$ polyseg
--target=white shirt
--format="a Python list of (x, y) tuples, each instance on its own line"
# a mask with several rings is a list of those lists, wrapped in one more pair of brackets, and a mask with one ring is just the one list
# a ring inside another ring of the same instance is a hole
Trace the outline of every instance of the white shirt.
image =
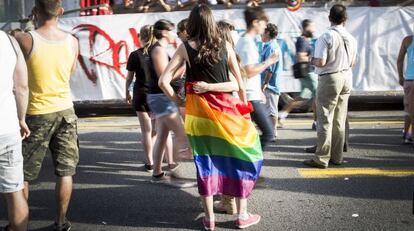
[[(326, 61), (325, 67), (316, 67), (315, 73), (322, 74), (333, 73), (350, 69), (351, 65), (355, 62), (356, 56), (357, 43), (355, 39), (343, 26), (340, 25), (332, 27), (326, 32), (319, 37), (316, 43), (314, 58), (318, 58)], [(346, 50), (344, 44), (346, 44)]]
[[(240, 58), (241, 66), (256, 65), (260, 63), (260, 57), (259, 50), (254, 38), (250, 36), (246, 35), (239, 38), (235, 49)], [(243, 78), (245, 83), (247, 97), (248, 101), (258, 100), (262, 100), (261, 81), (260, 73), (252, 77), (248, 78), (244, 76)]]
[(17, 56), (13, 46), (10, 39), (4, 31), (0, 31), (0, 110), (0, 137), (11, 135), (18, 134), (20, 129), (18, 120), (16, 103), (15, 98), (13, 91), (14, 87), (14, 72), (17, 61)]

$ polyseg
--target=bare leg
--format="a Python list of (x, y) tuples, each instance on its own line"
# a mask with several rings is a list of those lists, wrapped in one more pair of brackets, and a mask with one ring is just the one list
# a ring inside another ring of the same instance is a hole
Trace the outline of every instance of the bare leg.
[(173, 155), (175, 160), (179, 160), (179, 154), (180, 150), (183, 146), (186, 143), (187, 139), (184, 129), (183, 122), (178, 112), (172, 114), (168, 116), (166, 116), (166, 119), (168, 119), (168, 123), (169, 129), (173, 131), (175, 136), (173, 151)]
[(240, 215), (243, 214), (247, 214), (247, 199), (240, 198), (236, 198), (237, 213)]
[(65, 223), (66, 216), (71, 197), (72, 193), (72, 189), (73, 183), (72, 176), (65, 176), (63, 177), (58, 177), (57, 179), (55, 191), (56, 195), (57, 207), (58, 208), (57, 213), (56, 224), (61, 224)]
[(209, 221), (215, 221), (215, 217), (213, 207), (213, 196), (209, 196), (207, 197), (201, 196), (201, 200), (202, 200), (203, 207), (205, 214), (205, 218)]
[(304, 101), (301, 99), (294, 99), (296, 100), (292, 102), (286, 107), (284, 108), (286, 109), (283, 109), (284, 112), (289, 113), (294, 109), (302, 105), (305, 101)]
[(23, 190), (24, 196), (27, 202), (29, 199), (29, 182), (25, 181), (24, 184), (24, 188)]
[(4, 194), (6, 199), (8, 211), (8, 217), (10, 230), (17, 231), (26, 231), (28, 227), (28, 221), (29, 211), (27, 201), (25, 198), (23, 190), (22, 191), (11, 193)]
[(144, 146), (144, 151), (146, 155), (146, 164), (151, 165), (153, 164), (153, 159), (152, 155), (153, 151), (152, 130), (152, 126), (151, 119), (147, 112), (137, 112), (137, 114), (139, 121), (141, 129), (143, 148)]
[(168, 136), (166, 142), (165, 150), (164, 151), (164, 155), (166, 156), (167, 162), (169, 166), (171, 165), (175, 165), (175, 162), (173, 154), (173, 141), (172, 137), (171, 132), (168, 132)]
[(278, 120), (278, 116), (271, 116), (273, 124), (273, 128), (275, 132), (276, 135)]
[(162, 165), (164, 150), (166, 145), (167, 138), (169, 134), (169, 131), (164, 122), (164, 118), (159, 118), (156, 123), (157, 131), (157, 137), (154, 146), (153, 150), (154, 166), (154, 171), (153, 175), (158, 175), (162, 173)]

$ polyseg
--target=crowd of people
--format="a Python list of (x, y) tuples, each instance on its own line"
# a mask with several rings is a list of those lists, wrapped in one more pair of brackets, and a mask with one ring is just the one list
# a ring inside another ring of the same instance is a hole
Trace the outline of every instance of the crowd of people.
[(136, 7), (140, 11), (145, 11), (143, 12), (149, 11), (151, 7), (160, 6), (166, 11), (177, 10), (188, 7), (191, 7), (197, 4), (207, 4), (211, 6), (219, 5), (223, 5), (229, 8), (236, 4), (236, 5), (241, 4), (245, 5), (249, 7), (254, 6), (258, 6), (262, 3), (274, 3), (278, 0), (152, 0), (136, 1), (126, 0), (122, 2), (124, 7)]
[[(282, 66), (281, 50), (277, 40), (278, 26), (269, 22), (268, 16), (260, 6), (247, 7), (244, 12), (246, 31), (240, 37), (229, 20), (216, 21), (210, 8), (205, 4), (195, 4), (188, 17), (176, 25), (167, 19), (160, 19), (152, 25), (145, 25), (139, 30), (142, 47), (130, 54), (127, 66), (128, 73), (125, 88), (125, 99), (133, 106), (139, 120), (145, 157), (145, 170), (152, 173), (152, 183), (174, 184), (177, 169), (182, 168), (180, 161), (193, 159), (195, 163), (198, 189), (205, 214), (201, 224), (205, 230), (215, 230), (215, 210), (237, 215), (235, 226), (242, 229), (260, 223), (261, 215), (249, 213), (247, 209), (248, 200), (259, 178), (263, 161), (263, 151), (277, 139), (277, 127), (293, 108), (309, 102), (315, 110), (314, 121), (317, 132), (317, 144), (309, 151), (315, 153), (312, 159), (303, 161), (306, 166), (326, 169), (330, 164), (341, 165), (346, 141), (348, 99), (351, 91), (352, 69), (356, 61), (357, 44), (355, 39), (344, 27), (347, 17), (346, 7), (339, 4), (331, 7), (329, 17), (331, 27), (318, 38), (314, 38), (315, 25), (309, 19), (302, 21), (302, 34), (296, 41), (296, 56), (298, 65), (294, 67), (295, 77), (301, 80), (302, 92), (279, 114), (278, 107)], [(8, 207), (9, 223), (5, 230), (27, 230), (28, 212), (29, 183), (37, 179), (47, 150), (52, 154), (56, 179), (56, 191), (57, 211), (54, 230), (71, 230), (71, 223), (66, 217), (72, 193), (72, 177), (75, 173), (79, 158), (79, 146), (77, 130), (77, 120), (71, 99), (69, 80), (75, 69), (79, 44), (74, 37), (58, 28), (57, 18), (63, 14), (60, 0), (36, 0), (33, 12), (36, 30), (11, 36), (0, 31), (0, 70), (3, 76), (0, 80), (0, 106), (4, 109), (0, 114), (0, 192), (5, 195)], [(402, 45), (399, 62), (400, 80), (410, 97), (414, 95), (409, 77), (414, 77), (413, 70), (408, 69), (406, 80), (402, 69), (405, 55), (412, 61), (413, 51), (412, 38), (407, 36)], [(403, 138), (408, 139), (409, 127), (413, 120), (412, 97), (407, 99), (407, 128)], [(168, 54), (167, 47), (174, 42), (177, 34), (182, 42), (171, 58)], [(213, 202), (213, 195), (221, 195), (221, 201)], [(257, 41), (258, 37), (264, 45), (259, 49)], [(164, 160), (167, 164), (167, 171), (163, 171)], [(132, 95), (129, 89), (133, 82)]]

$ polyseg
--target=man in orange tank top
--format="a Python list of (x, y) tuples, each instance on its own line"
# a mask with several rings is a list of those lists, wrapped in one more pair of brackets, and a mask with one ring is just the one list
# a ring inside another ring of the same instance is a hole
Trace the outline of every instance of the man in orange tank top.
[(73, 36), (60, 30), (58, 26), (58, 17), (62, 15), (64, 11), (61, 5), (61, 0), (36, 0), (32, 11), (37, 30), (27, 33), (22, 33), (17, 38), (25, 56), (29, 72), (29, 86), (30, 90), (28, 112), (26, 121), (33, 134), (23, 142), (25, 193), (26, 200), (29, 194), (29, 182), (36, 180), (41, 169), (42, 162), (49, 148), (51, 152), (57, 178), (56, 185), (56, 196), (58, 212), (55, 219), (54, 230), (71, 230), (71, 225), (66, 216), (72, 192), (72, 177), (75, 173), (79, 158), (79, 152), (77, 130), (77, 118), (74, 112), (70, 91), (69, 79), (75, 68), (78, 54), (78, 42)]

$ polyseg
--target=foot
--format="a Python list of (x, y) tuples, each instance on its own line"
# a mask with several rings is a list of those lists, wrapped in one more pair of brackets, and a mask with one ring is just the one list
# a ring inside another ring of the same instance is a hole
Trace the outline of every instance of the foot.
[(65, 220), (67, 221), (63, 224), (59, 224), (55, 222), (54, 226), (54, 230), (57, 231), (70, 231), (71, 229), (71, 224), (69, 220)]
[(315, 146), (305, 148), (305, 152), (308, 153), (315, 153), (317, 148), (316, 144)]
[(207, 231), (213, 231), (215, 228), (215, 222), (213, 221), (208, 220), (204, 217), (202, 221), (204, 228)]
[(165, 174), (167, 173), (163, 172), (157, 175), (152, 175), (152, 177), (151, 182), (154, 183), (170, 183), (171, 181), (170, 177)]
[(236, 226), (240, 229), (244, 229), (257, 224), (260, 222), (261, 218), (261, 216), (260, 215), (252, 214), (248, 214), (248, 217), (246, 219), (242, 219), (238, 218), (236, 222)]
[(180, 164), (170, 164), (168, 165), (169, 167), (168, 176), (170, 176), (172, 178), (184, 178), (182, 171), (179, 171), (179, 170), (181, 166)]
[(339, 166), (342, 165), (343, 161), (339, 162), (335, 162), (331, 160), (328, 162), (333, 165)]
[(312, 130), (317, 130), (317, 122), (315, 121), (313, 121), (312, 126)]
[(412, 138), (411, 134), (405, 134), (404, 132), (403, 139), (403, 144), (412, 144), (413, 141)]
[(312, 159), (308, 160), (305, 160), (303, 163), (308, 166), (316, 168), (324, 169), (328, 168), (328, 166), (321, 164), (318, 163)]
[(153, 165), (148, 164), (144, 164), (144, 167), (147, 172), (152, 173), (153, 171)]
[(345, 143), (343, 148), (343, 152), (348, 152), (349, 146), (349, 145)]
[(173, 164), (168, 164), (169, 171), (172, 172), (176, 171), (177, 170), (181, 167), (181, 165), (177, 163)]

